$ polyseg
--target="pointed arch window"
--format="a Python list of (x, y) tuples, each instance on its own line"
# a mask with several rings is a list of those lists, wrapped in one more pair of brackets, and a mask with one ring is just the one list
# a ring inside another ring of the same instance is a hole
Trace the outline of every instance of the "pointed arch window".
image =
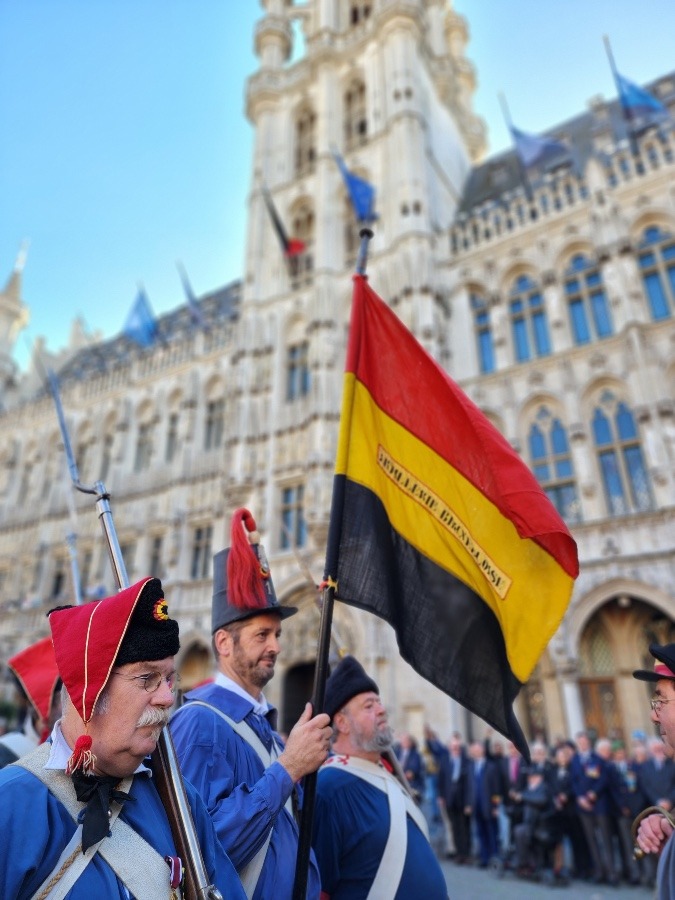
[(474, 321), (474, 331), (476, 338), (480, 371), (485, 374), (495, 371), (495, 364), (494, 343), (490, 319), (489, 305), (486, 299), (478, 294), (472, 293), (470, 298)]
[(366, 89), (363, 81), (354, 80), (347, 89), (344, 96), (344, 142), (345, 150), (349, 150), (365, 143), (367, 138)]
[(546, 406), (541, 406), (529, 431), (528, 441), (531, 464), (535, 476), (560, 515), (568, 522), (580, 522), (581, 515), (572, 460), (567, 433), (559, 418), (555, 417)]
[(524, 362), (536, 357), (550, 355), (551, 350), (547, 317), (542, 295), (540, 289), (528, 275), (522, 275), (515, 281), (510, 293), (509, 308), (515, 358), (517, 362)]
[(613, 326), (601, 274), (598, 267), (588, 257), (578, 253), (571, 261), (565, 275), (565, 288), (574, 343), (579, 345), (613, 335)]
[(107, 425), (102, 437), (101, 457), (100, 468), (100, 479), (105, 482), (109, 475), (111, 466), (115, 435), (114, 426)]
[(171, 412), (168, 417), (166, 438), (165, 451), (165, 460), (168, 464), (173, 461), (176, 455), (178, 447), (179, 423), (179, 416), (178, 412)]
[(225, 422), (225, 402), (224, 398), (217, 398), (212, 400), (207, 401), (205, 415), (204, 442), (204, 450), (212, 450), (221, 446), (223, 442)]
[(307, 540), (307, 528), (305, 516), (305, 488), (303, 483), (299, 483), (281, 488), (280, 529), (280, 548), (284, 550), (306, 546)]
[(299, 114), (296, 120), (295, 131), (295, 172), (297, 176), (313, 171), (316, 156), (316, 117), (312, 109), (304, 108)]
[(650, 227), (644, 232), (638, 257), (644, 288), (650, 308), (651, 318), (656, 321), (672, 317), (675, 306), (675, 238), (668, 232), (663, 231), (658, 227)]
[(136, 445), (134, 463), (134, 472), (140, 472), (149, 468), (151, 460), (154, 442), (153, 427), (151, 422), (143, 422), (139, 425)]
[(287, 346), (286, 377), (286, 400), (291, 402), (309, 394), (310, 389), (309, 344), (307, 340)]
[(643, 511), (651, 509), (653, 505), (650, 481), (645, 465), (639, 436), (633, 413), (623, 401), (619, 401), (611, 392), (606, 390), (594, 412), (592, 426), (598, 461), (603, 483), (608, 510), (613, 515), (622, 515), (635, 511)]

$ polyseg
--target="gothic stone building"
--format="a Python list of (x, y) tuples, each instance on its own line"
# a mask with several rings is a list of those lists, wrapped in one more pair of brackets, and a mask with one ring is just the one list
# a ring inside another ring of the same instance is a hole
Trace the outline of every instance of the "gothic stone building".
[[(110, 492), (117, 533), (131, 579), (150, 573), (161, 576), (182, 631), (181, 671), (188, 686), (210, 673), (211, 556), (227, 544), (231, 510), (246, 504), (257, 518), (280, 599), (301, 609), (284, 628), (284, 650), (271, 692), (288, 729), (310, 691), (319, 617), (315, 584), (322, 577), (357, 231), (332, 150), (339, 149), (350, 169), (377, 185), (378, 215), (369, 263), (370, 283), (524, 457), (575, 534), (582, 567), (568, 612), (516, 706), (527, 734), (572, 734), (585, 725), (599, 734), (624, 735), (650, 728), (646, 687), (630, 678), (633, 667), (649, 663), (647, 644), (675, 639), (675, 135), (670, 124), (629, 141), (616, 103), (596, 98), (583, 113), (549, 131), (571, 149), (555, 166), (524, 176), (513, 151), (483, 160), (484, 126), (471, 110), (475, 71), (464, 55), (468, 26), (446, 0), (266, 0), (253, 38), (260, 65), (246, 85), (246, 113), (254, 128), (245, 266), (241, 281), (198, 299), (207, 327), (195, 328), (186, 306), (160, 318), (161, 341), (144, 351), (124, 337), (92, 342), (75, 325), (70, 346), (54, 356), (37, 347), (56, 370), (82, 482), (103, 481)], [(75, 576), (85, 597), (115, 590), (92, 498), (70, 488), (53, 404), (40, 382), (37, 361), (21, 376), (12, 362), (13, 341), (26, 313), (18, 265), (0, 298), (0, 377), (3, 381), (0, 441), (0, 660), (47, 631), (45, 609), (75, 597)], [(452, 729), (482, 737), (483, 726), (401, 663), (388, 625), (338, 603), (334, 620), (340, 643), (359, 656), (379, 682), (396, 724), (420, 736), (427, 721), (445, 738)], [(288, 230), (306, 246), (290, 267), (283, 258), (263, 200), (267, 188)], [(675, 75), (666, 75), (648, 88), (675, 112)], [(303, 53), (292, 53), (297, 24), (303, 33)]]

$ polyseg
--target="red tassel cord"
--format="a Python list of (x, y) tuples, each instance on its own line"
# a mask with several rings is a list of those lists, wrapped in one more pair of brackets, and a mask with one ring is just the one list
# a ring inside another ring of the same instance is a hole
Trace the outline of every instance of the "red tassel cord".
[(92, 739), (89, 735), (85, 734), (78, 737), (73, 752), (66, 765), (66, 773), (70, 775), (77, 770), (81, 770), (84, 775), (93, 774), (96, 758), (91, 750), (92, 744)]

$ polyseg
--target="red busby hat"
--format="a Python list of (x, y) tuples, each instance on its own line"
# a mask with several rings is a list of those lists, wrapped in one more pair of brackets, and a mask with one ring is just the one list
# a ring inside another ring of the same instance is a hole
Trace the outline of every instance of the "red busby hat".
[(653, 670), (638, 670), (633, 672), (633, 677), (640, 680), (654, 682), (664, 679), (670, 679), (675, 681), (675, 643), (664, 645), (659, 645), (654, 643), (649, 645), (649, 650), (651, 654), (656, 660)]
[(8, 660), (7, 664), (18, 680), (23, 690), (40, 718), (44, 720), (48, 719), (54, 694), (60, 679), (51, 637), (46, 637), (24, 649)]
[(230, 623), (266, 613), (277, 613), (284, 619), (296, 613), (298, 608), (280, 605), (275, 593), (268, 564), (252, 514), (247, 509), (239, 508), (233, 515), (231, 527), (231, 546), (217, 553), (213, 558), (214, 568), (212, 615), (212, 633)]
[[(91, 719), (97, 702), (110, 676), (113, 667), (134, 662), (159, 660), (176, 654), (179, 648), (178, 623), (170, 618), (159, 578), (147, 578), (111, 597), (79, 606), (61, 607), (49, 612), (49, 618), (57, 664), (70, 699), (86, 726)], [(78, 739), (68, 767), (69, 773), (81, 767), (85, 770), (92, 768), (91, 739), (87, 734)]]

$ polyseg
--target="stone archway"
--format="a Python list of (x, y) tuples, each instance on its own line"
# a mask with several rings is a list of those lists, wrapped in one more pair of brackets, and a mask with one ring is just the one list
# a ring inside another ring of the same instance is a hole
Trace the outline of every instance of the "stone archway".
[(603, 736), (627, 740), (634, 730), (650, 730), (648, 698), (643, 685), (631, 677), (635, 668), (651, 668), (653, 661), (648, 651), (649, 643), (655, 641), (661, 643), (675, 641), (675, 621), (667, 614), (643, 599), (625, 594), (609, 599), (596, 609), (586, 622), (579, 636), (578, 651), (578, 683), (585, 726), (594, 737)]

